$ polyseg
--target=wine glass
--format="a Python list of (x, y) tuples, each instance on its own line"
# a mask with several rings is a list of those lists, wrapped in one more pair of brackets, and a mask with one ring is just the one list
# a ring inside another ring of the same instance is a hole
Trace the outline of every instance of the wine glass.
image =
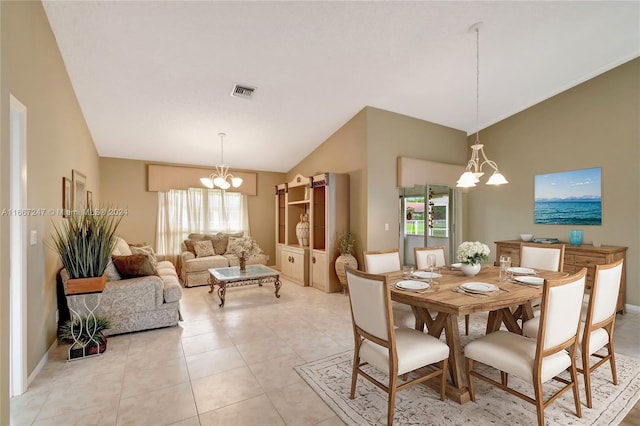
[(429, 269), (429, 271), (433, 273), (434, 269), (436, 266), (436, 255), (434, 254), (428, 254), (426, 259), (427, 261), (427, 266)]

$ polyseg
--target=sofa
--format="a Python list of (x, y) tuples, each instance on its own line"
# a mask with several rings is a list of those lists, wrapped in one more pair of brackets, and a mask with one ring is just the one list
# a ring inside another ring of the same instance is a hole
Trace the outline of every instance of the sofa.
[[(115, 248), (112, 253), (112, 261), (106, 269), (107, 282), (102, 294), (92, 294), (77, 296), (69, 294), (66, 298), (68, 307), (84, 317), (88, 313), (85, 305), (92, 309), (100, 301), (94, 315), (105, 317), (111, 321), (112, 327), (104, 331), (104, 335), (111, 335), (177, 325), (180, 318), (180, 300), (182, 296), (182, 289), (174, 265), (168, 261), (157, 261), (150, 246), (137, 247), (131, 246), (122, 238), (118, 238)], [(153, 274), (130, 278), (119, 269), (118, 265), (129, 259), (139, 258), (146, 255), (149, 263), (153, 265)], [(68, 274), (63, 268), (61, 275), (63, 286), (66, 293)]]
[[(180, 276), (185, 287), (208, 285), (210, 276), (208, 269), (240, 265), (239, 256), (243, 251), (246, 256), (246, 264), (261, 264), (266, 265), (269, 260), (269, 256), (265, 254), (251, 237), (246, 237), (241, 233), (231, 234), (227, 233), (207, 234), (192, 233), (183, 241), (182, 246), (180, 270)], [(207, 248), (203, 250), (197, 250), (197, 245), (210, 240), (211, 247), (206, 243)]]

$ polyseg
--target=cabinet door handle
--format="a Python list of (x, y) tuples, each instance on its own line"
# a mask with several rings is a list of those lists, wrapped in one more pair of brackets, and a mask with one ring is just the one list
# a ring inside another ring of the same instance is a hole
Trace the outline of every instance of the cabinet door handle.
[(293, 257), (291, 257), (291, 263), (295, 263), (294, 260), (295, 262), (295, 258)]
[(316, 263), (316, 258), (314, 257), (316, 256), (312, 257), (312, 263), (316, 264), (314, 263)]

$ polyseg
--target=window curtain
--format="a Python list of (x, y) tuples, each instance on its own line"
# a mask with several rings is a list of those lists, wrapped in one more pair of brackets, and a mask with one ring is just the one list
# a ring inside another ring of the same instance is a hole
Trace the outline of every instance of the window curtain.
[(163, 255), (165, 259), (171, 261), (178, 269), (182, 243), (190, 233), (216, 233), (220, 232), (229, 233), (242, 232), (246, 235), (250, 235), (247, 202), (247, 196), (239, 193), (213, 189), (199, 188), (190, 188), (186, 190), (170, 190), (166, 192), (158, 192), (157, 238), (156, 237), (158, 255)]

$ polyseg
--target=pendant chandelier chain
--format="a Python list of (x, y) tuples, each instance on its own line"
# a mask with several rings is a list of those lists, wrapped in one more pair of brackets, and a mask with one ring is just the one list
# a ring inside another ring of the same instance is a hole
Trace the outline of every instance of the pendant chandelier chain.
[(476, 143), (479, 143), (479, 130), (480, 132), (479, 123), (479, 103), (480, 89), (479, 91), (480, 83), (480, 62), (479, 64), (480, 59), (479, 48), (480, 50), (479, 43), (479, 28), (475, 28), (476, 34)]
[(480, 52), (479, 29), (483, 22), (478, 22), (471, 27), (476, 33), (476, 135), (474, 144), (471, 146), (472, 154), (463, 173), (457, 182), (456, 186), (464, 188), (475, 187), (478, 182), (480, 177), (484, 175), (483, 168), (486, 165), (494, 170), (492, 175), (487, 182), (487, 185), (500, 185), (508, 183), (505, 177), (499, 172), (497, 164), (493, 161), (488, 159), (483, 149), (483, 145), (480, 142), (479, 134), (480, 130), (479, 117), (480, 81)]

